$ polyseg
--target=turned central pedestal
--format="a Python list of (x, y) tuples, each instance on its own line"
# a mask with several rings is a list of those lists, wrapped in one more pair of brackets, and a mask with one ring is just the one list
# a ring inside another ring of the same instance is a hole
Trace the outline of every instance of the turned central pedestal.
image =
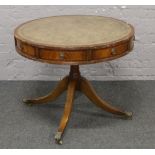
[(77, 65), (71, 65), (69, 75), (65, 77), (60, 81), (56, 87), (52, 92), (45, 96), (34, 99), (22, 100), (27, 104), (31, 105), (38, 104), (44, 104), (50, 101), (54, 101), (61, 93), (67, 89), (67, 94), (66, 101), (64, 109), (64, 112), (60, 122), (60, 124), (57, 131), (55, 135), (55, 139), (58, 144), (62, 144), (62, 137), (70, 116), (72, 109), (75, 92), (77, 90), (83, 92), (91, 101), (104, 110), (113, 114), (114, 114), (126, 117), (126, 118), (130, 118), (132, 117), (132, 113), (131, 112), (127, 112), (117, 108), (109, 104), (103, 100), (98, 96), (93, 88), (86, 78), (82, 77), (79, 70), (79, 66)]

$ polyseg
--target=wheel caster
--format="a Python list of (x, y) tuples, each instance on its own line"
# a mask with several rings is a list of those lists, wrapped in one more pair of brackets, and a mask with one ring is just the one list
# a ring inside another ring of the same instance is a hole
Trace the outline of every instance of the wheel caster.
[(55, 135), (55, 142), (58, 144), (62, 145), (62, 132), (57, 132)]

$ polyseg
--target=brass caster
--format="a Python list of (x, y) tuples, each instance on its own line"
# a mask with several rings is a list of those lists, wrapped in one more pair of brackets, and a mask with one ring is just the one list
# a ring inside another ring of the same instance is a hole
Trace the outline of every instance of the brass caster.
[(33, 102), (32, 104), (30, 100), (23, 99), (23, 103), (27, 104), (25, 105), (33, 106)]
[(125, 119), (133, 120), (132, 119), (133, 113), (131, 112), (125, 112)]
[(57, 132), (55, 135), (55, 142), (58, 144), (62, 145), (62, 132)]

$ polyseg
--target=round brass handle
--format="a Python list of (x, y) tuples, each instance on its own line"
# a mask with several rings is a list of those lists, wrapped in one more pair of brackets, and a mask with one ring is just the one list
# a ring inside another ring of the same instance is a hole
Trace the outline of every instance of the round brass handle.
[(64, 52), (60, 52), (60, 58), (63, 59), (64, 59)]
[(114, 55), (118, 54), (117, 53), (115, 48), (112, 48), (111, 50), (111, 54)]

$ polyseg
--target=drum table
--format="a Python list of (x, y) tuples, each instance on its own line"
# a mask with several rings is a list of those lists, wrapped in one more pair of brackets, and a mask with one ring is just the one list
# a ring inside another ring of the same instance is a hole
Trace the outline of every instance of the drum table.
[(62, 137), (66, 126), (70, 117), (72, 109), (75, 91), (80, 91), (86, 95), (91, 101), (104, 110), (113, 114), (119, 115), (126, 118), (132, 118), (132, 113), (117, 108), (109, 104), (103, 100), (98, 96), (93, 88), (86, 78), (81, 75), (79, 69), (79, 65), (89, 64), (101, 62), (116, 59), (120, 57), (125, 55), (133, 49), (134, 41), (134, 29), (131, 25), (126, 23), (126, 22), (108, 17), (99, 16), (75, 15), (70, 15), (68, 16), (57, 16), (49, 17), (38, 19), (31, 21), (25, 23), (16, 28), (14, 35), (15, 39), (15, 44), (17, 52), (23, 56), (30, 59), (34, 60), (48, 63), (53, 64), (70, 65), (70, 70), (69, 74), (61, 80), (53, 91), (47, 95), (39, 98), (33, 99), (24, 100), (24, 103), (32, 105), (39, 104), (43, 104), (50, 101), (54, 101), (63, 91), (67, 90), (66, 102), (65, 103), (64, 112), (58, 129), (55, 136), (55, 139), (58, 144), (62, 144)]

